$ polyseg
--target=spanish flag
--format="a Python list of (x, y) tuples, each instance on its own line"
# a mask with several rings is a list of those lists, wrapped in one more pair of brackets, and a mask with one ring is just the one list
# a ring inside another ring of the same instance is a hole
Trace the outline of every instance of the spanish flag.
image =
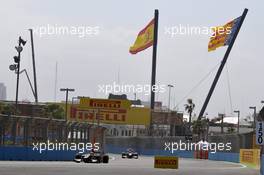
[(144, 50), (153, 45), (154, 37), (154, 24), (155, 20), (153, 19), (144, 29), (139, 32), (135, 42), (134, 41), (134, 45), (130, 47), (129, 51), (131, 54), (135, 54), (143, 50)]
[(213, 36), (211, 36), (208, 46), (208, 50), (209, 52), (215, 50), (219, 47), (229, 45), (234, 35), (234, 34), (238, 27), (241, 19), (241, 17), (239, 17), (229, 22), (223, 26), (219, 26), (212, 29), (214, 30)]

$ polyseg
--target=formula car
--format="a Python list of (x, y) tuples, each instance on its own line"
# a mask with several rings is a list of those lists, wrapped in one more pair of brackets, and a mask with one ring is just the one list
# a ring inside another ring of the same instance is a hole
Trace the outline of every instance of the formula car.
[(138, 153), (133, 150), (133, 149), (130, 148), (125, 151), (127, 152), (122, 152), (122, 158), (127, 158), (132, 159), (133, 158), (138, 159)]
[(78, 163), (82, 162), (84, 157), (85, 157), (86, 154), (81, 153), (77, 153), (74, 158), (74, 161)]
[(89, 153), (85, 153), (81, 154), (79, 153), (75, 155), (74, 161), (78, 163), (82, 162), (87, 163), (108, 163), (109, 161), (109, 156), (99, 151), (92, 151)]

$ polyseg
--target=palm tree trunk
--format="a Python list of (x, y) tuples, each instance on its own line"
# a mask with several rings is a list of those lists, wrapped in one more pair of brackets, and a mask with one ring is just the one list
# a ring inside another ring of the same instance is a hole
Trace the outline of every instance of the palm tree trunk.
[(189, 113), (189, 128), (191, 128), (191, 113)]

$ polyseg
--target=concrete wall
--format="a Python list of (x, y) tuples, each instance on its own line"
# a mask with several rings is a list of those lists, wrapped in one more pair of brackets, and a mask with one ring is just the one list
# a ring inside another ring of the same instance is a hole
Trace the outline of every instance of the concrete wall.
[(239, 153), (229, 153), (221, 152), (217, 152), (215, 153), (209, 153), (209, 157), (208, 158), (209, 160), (224, 161), (234, 162), (239, 163)]
[(136, 149), (158, 149), (163, 150), (165, 142), (178, 142), (181, 140), (185, 140), (185, 137), (165, 137), (161, 138), (149, 137), (131, 137), (121, 138), (111, 137), (107, 137), (105, 140), (106, 145), (109, 145), (123, 147), (128, 148), (130, 147)]
[(239, 153), (240, 149), (251, 149), (253, 145), (253, 133), (248, 133), (244, 134), (235, 134), (223, 135), (209, 136), (208, 141), (211, 143), (225, 143), (230, 142), (232, 144), (232, 148), (231, 152)]
[[(183, 136), (176, 136), (174, 137), (121, 137), (107, 137), (105, 141), (106, 145), (109, 145), (121, 147), (128, 148), (130, 147), (136, 149), (147, 149), (145, 150), (152, 149), (164, 150), (165, 146), (165, 143), (180, 142), (180, 140), (183, 142), (187, 143), (187, 142)], [(238, 134), (240, 135), (235, 134), (225, 135), (209, 136), (208, 141), (210, 143), (231, 143), (232, 150), (228, 152), (239, 153), (241, 149), (248, 149), (252, 148), (253, 140), (252, 132), (247, 134)], [(193, 143), (197, 143), (199, 141), (197, 138), (193, 138)]]
[[(124, 151), (128, 148), (132, 148), (136, 150), (139, 154), (144, 155), (175, 155), (181, 157), (190, 158), (194, 158), (194, 151), (176, 151), (172, 152), (164, 149), (166, 148), (165, 143), (170, 143), (177, 142), (181, 141), (186, 143), (185, 137), (167, 137), (159, 138), (147, 137), (119, 138), (113, 137), (109, 137), (105, 139), (106, 147), (107, 152), (119, 154)], [(208, 141), (211, 143), (231, 143), (232, 147), (231, 151), (221, 152), (217, 151), (216, 153), (209, 153), (209, 159), (212, 160), (226, 161), (235, 162), (239, 163), (239, 150), (243, 148), (250, 148), (252, 145), (252, 133), (248, 134), (239, 135), (235, 134), (219, 136), (209, 136)], [(195, 141), (192, 142), (195, 143)]]
[(0, 149), (0, 160), (8, 160), (27, 161), (69, 161), (73, 160), (74, 157), (77, 152), (75, 151), (45, 151), (42, 153), (41, 154), (37, 151), (33, 151), (32, 147), (25, 147), (5, 146), (1, 146)]
[[(34, 151), (33, 152), (32, 147), (13, 147), (10, 146), (6, 147), (0, 147), (0, 160), (7, 160), (28, 161), (72, 161), (74, 157), (74, 155), (78, 152), (74, 151), (44, 151), (41, 155), (38, 151)], [(172, 154), (159, 149), (139, 149), (138, 151), (140, 155), (150, 155), (148, 156), (157, 155), (170, 155), (182, 157), (187, 158), (193, 158), (194, 156), (194, 152), (190, 151), (176, 151)], [(235, 162), (239, 163), (239, 154), (237, 153), (214, 153), (216, 154), (209, 153), (209, 159), (212, 160), (226, 161)], [(111, 145), (107, 145), (106, 148), (107, 152), (111, 153), (120, 154), (121, 154), (121, 152), (126, 150), (126, 148), (124, 147), (120, 147)], [(264, 156), (263, 158), (263, 163), (264, 161)]]
[[(141, 155), (173, 155), (181, 157), (190, 158), (194, 158), (194, 151), (174, 151), (173, 153), (169, 151), (164, 151), (165, 147), (165, 142), (179, 142), (180, 140), (184, 141), (186, 139), (183, 137), (166, 137), (162, 138), (144, 137), (135, 137), (131, 138), (105, 138), (105, 152), (109, 153), (113, 153), (120, 154), (128, 148), (133, 148)], [(26, 147), (4, 146), (0, 146), (0, 160), (62, 160), (60, 161), (72, 160), (77, 151), (46, 151), (40, 154), (38, 151), (33, 151), (31, 147)], [(240, 147), (244, 148), (250, 145), (247, 143), (251, 141), (249, 136), (233, 136), (223, 136), (213, 137), (209, 138), (209, 141), (230, 141), (234, 144), (234, 148), (232, 152), (223, 152), (209, 153), (209, 159), (212, 160), (239, 162), (239, 151), (236, 150)]]

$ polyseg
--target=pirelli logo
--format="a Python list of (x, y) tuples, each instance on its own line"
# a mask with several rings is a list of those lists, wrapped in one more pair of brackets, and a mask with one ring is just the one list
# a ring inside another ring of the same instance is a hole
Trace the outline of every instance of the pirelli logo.
[(154, 168), (163, 168), (174, 169), (178, 169), (178, 157), (174, 156), (155, 156), (154, 163)]

